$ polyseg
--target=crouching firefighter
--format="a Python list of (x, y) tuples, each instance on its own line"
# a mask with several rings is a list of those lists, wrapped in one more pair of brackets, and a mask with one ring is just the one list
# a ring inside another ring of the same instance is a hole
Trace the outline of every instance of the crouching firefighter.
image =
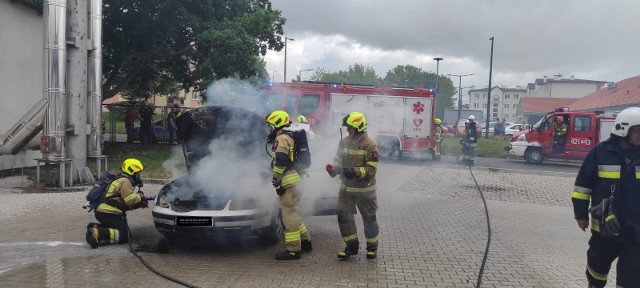
[(272, 159), (271, 163), (272, 173), (272, 183), (279, 198), (279, 205), (281, 210), (283, 223), (285, 227), (285, 246), (286, 250), (275, 255), (275, 260), (287, 260), (300, 259), (300, 254), (301, 250), (307, 252), (312, 250), (311, 238), (309, 233), (300, 216), (299, 207), (300, 192), (298, 183), (301, 181), (299, 173), (294, 169), (295, 153), (295, 144), (291, 131), (287, 130), (291, 123), (288, 113), (284, 111), (279, 110), (273, 112), (266, 117), (266, 121), (272, 130), (268, 141), (272, 142)]
[(135, 209), (148, 207), (148, 201), (140, 190), (138, 193), (134, 193), (135, 186), (141, 187), (143, 186), (140, 175), (144, 168), (141, 162), (137, 159), (129, 158), (124, 161), (121, 168), (122, 172), (118, 174), (108, 187), (105, 195), (102, 201), (95, 210), (95, 217), (99, 223), (89, 223), (87, 227), (86, 238), (87, 243), (94, 249), (106, 245), (128, 243), (129, 237), (126, 216), (126, 211)]
[(377, 222), (376, 213), (378, 209), (376, 189), (376, 175), (379, 156), (375, 142), (366, 134), (367, 123), (363, 114), (359, 112), (353, 112), (343, 118), (342, 126), (347, 126), (348, 137), (340, 141), (333, 165), (329, 163), (326, 167), (331, 178), (339, 175), (342, 180), (338, 201), (338, 223), (342, 238), (346, 245), (344, 250), (339, 251), (337, 255), (339, 259), (345, 259), (357, 254), (359, 249), (359, 243), (354, 215), (357, 207), (362, 216), (366, 241), (366, 259), (373, 259), (377, 257), (379, 227)]
[(589, 227), (589, 219), (591, 215), (591, 237), (588, 243), (586, 275), (590, 288), (598, 288), (605, 287), (612, 262), (617, 258), (617, 287), (640, 287), (640, 208), (640, 129), (640, 107), (631, 107), (620, 112), (617, 117), (609, 139), (596, 145), (587, 155), (576, 178), (572, 198), (575, 218), (580, 229), (584, 231)]

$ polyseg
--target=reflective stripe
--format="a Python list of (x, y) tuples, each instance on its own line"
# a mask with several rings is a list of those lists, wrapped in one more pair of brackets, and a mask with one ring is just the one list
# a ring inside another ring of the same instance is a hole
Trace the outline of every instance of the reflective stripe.
[(590, 198), (590, 194), (582, 193), (574, 191), (572, 194), (572, 198), (574, 199), (585, 200), (589, 200)]
[(577, 192), (584, 194), (591, 194), (593, 190), (585, 187), (578, 186), (574, 186), (574, 191)]
[(115, 240), (115, 229), (111, 228), (108, 228), (109, 232), (109, 238), (110, 244), (114, 244), (116, 243)]
[(294, 147), (290, 147), (289, 150), (289, 156), (292, 164), (294, 161)]
[(601, 274), (594, 271), (593, 270), (591, 267), (587, 266), (587, 270), (590, 275), (594, 278), (598, 280), (605, 281), (607, 281), (607, 274)]
[(345, 242), (354, 241), (352, 240), (357, 240), (358, 236), (357, 237), (357, 233), (355, 234), (353, 234), (346, 237), (343, 237), (343, 239)]
[(360, 174), (359, 178), (364, 178), (366, 175), (366, 171), (364, 167), (358, 167), (360, 172)]
[(366, 242), (369, 243), (373, 243), (378, 242), (378, 236), (374, 236), (376, 237), (368, 238), (367, 237)]
[(294, 184), (300, 181), (300, 178), (298, 174), (296, 173), (292, 173), (287, 175), (285, 175), (282, 179), (282, 183), (281, 181), (282, 186), (291, 185), (289, 184)]
[(640, 166), (635, 166), (635, 168), (636, 174), (635, 172), (636, 179), (640, 179)]
[(139, 199), (141, 197), (136, 193), (132, 193), (124, 199), (125, 204), (129, 205), (133, 205), (135, 199)]
[(297, 231), (289, 232), (285, 232), (285, 242), (289, 242), (300, 241), (300, 232), (298, 229)]
[(299, 230), (300, 234), (304, 234), (308, 232), (308, 231), (305, 225), (303, 224), (302, 223), (299, 227)]
[(342, 189), (345, 189), (346, 192), (371, 192), (376, 190), (376, 185), (369, 186), (360, 188), (361, 187), (349, 187), (343, 184), (341, 186)]
[(113, 229), (115, 230), (114, 233), (114, 238), (112, 243), (115, 244), (119, 243), (119, 230), (117, 230)]
[(367, 160), (366, 165), (368, 165), (374, 168), (377, 168), (378, 164), (376, 161), (368, 161)]
[(286, 168), (287, 167), (282, 167), (274, 166), (273, 168), (273, 172), (276, 173), (280, 174), (285, 172)]
[(343, 153), (351, 155), (366, 155), (366, 150), (354, 150), (346, 148), (344, 148), (343, 151)]
[(598, 177), (602, 178), (611, 179), (620, 179), (620, 178), (621, 172), (620, 174), (621, 166), (619, 165), (598, 165)]
[(591, 229), (597, 232), (600, 232), (599, 226), (600, 228), (600, 223), (598, 219), (592, 217), (591, 222)]
[(605, 218), (605, 222), (608, 222), (616, 218), (614, 214), (612, 214), (610, 215)]

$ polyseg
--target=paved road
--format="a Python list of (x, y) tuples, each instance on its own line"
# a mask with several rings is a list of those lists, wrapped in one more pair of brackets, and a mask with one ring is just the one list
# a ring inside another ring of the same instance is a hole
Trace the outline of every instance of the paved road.
[[(161, 237), (154, 229), (149, 209), (130, 213), (131, 228), (137, 241), (148, 248), (142, 254), (152, 265), (162, 271), (202, 287), (330, 287), (351, 286), (374, 287), (474, 287), (487, 240), (487, 232), (483, 206), (468, 168), (444, 163), (408, 161), (397, 163), (381, 163), (379, 171), (379, 215), (381, 230), (380, 258), (369, 261), (361, 255), (347, 261), (337, 261), (335, 252), (343, 246), (334, 216), (317, 216), (304, 219), (314, 238), (314, 252), (303, 254), (302, 260), (280, 262), (273, 260), (273, 254), (282, 249), (282, 245), (265, 247), (249, 241), (205, 245), (197, 248), (177, 250), (167, 254), (156, 253), (152, 247)], [(548, 173), (523, 173), (519, 171), (474, 167), (472, 172), (488, 201), (492, 227), (492, 242), (482, 287), (584, 287), (585, 252), (589, 235), (579, 230), (573, 220), (569, 196), (573, 186), (573, 178), (566, 175), (553, 176)], [(85, 192), (40, 193), (25, 193), (20, 189), (0, 189), (0, 270), (0, 287), (107, 287), (128, 286), (151, 287), (178, 287), (147, 270), (127, 249), (126, 245), (103, 247), (92, 251), (84, 242), (85, 225), (93, 218), (80, 207)], [(160, 185), (145, 185), (147, 192), (159, 189)], [(359, 233), (362, 238), (362, 223), (358, 221)]]

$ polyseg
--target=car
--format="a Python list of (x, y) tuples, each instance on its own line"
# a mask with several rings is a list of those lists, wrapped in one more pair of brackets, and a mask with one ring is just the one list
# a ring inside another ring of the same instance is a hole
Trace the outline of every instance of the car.
[[(169, 134), (167, 128), (165, 124), (165, 119), (164, 119), (154, 122), (154, 124), (153, 129), (156, 140), (160, 142), (164, 142), (168, 141)], [(139, 141), (140, 129), (140, 125), (136, 125), (133, 130), (134, 136), (134, 141)]]
[(532, 125), (528, 124), (512, 124), (505, 127), (505, 136), (510, 137), (511, 137), (515, 134), (520, 131), (530, 129), (528, 128)]
[[(178, 136), (181, 142), (188, 173), (166, 185), (159, 191), (152, 212), (155, 227), (164, 237), (160, 244), (162, 250), (172, 246), (179, 238), (221, 240), (256, 238), (267, 245), (283, 241), (284, 230), (276, 193), (271, 183), (270, 155), (266, 140), (269, 131), (263, 117), (251, 111), (240, 108), (225, 106), (206, 106), (183, 113), (177, 120)], [(308, 211), (308, 215), (336, 215), (338, 182), (334, 186), (326, 190), (326, 196), (305, 191), (303, 199), (307, 199), (310, 206), (300, 207), (300, 211)], [(321, 182), (327, 180), (311, 175)], [(319, 187), (324, 185), (307, 185)], [(326, 171), (323, 176), (328, 178)]]

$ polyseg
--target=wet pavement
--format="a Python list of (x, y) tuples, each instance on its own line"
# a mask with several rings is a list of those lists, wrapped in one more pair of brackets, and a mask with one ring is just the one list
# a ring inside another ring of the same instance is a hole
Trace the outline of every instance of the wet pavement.
[[(380, 163), (378, 175), (379, 220), (381, 229), (379, 257), (371, 261), (359, 254), (346, 261), (336, 260), (336, 252), (343, 247), (335, 216), (316, 216), (303, 218), (313, 237), (314, 250), (296, 261), (274, 261), (273, 254), (283, 249), (282, 244), (263, 246), (253, 240), (192, 243), (188, 242), (166, 254), (157, 253), (155, 245), (161, 237), (154, 227), (150, 208), (129, 212), (129, 220), (137, 247), (142, 246), (141, 256), (159, 271), (201, 287), (475, 287), (487, 239), (486, 219), (483, 205), (469, 170), (464, 167), (429, 161), (419, 163)], [(62, 191), (48, 192), (14, 188), (28, 186), (29, 181), (0, 179), (0, 287), (181, 287), (152, 273), (128, 250), (128, 245), (116, 245), (92, 249), (83, 241), (86, 223), (93, 220), (92, 214), (82, 209), (85, 191), (67, 192)], [(584, 273), (588, 234), (579, 230), (573, 219), (570, 198), (574, 175), (551, 176), (546, 173), (522, 173), (498, 169), (472, 168), (473, 173), (488, 201), (492, 227), (492, 241), (482, 287), (585, 287)], [(147, 194), (154, 194), (162, 185), (149, 184), (144, 186)], [(362, 239), (362, 222), (358, 220), (359, 235)], [(615, 283), (615, 270), (611, 272), (610, 281)]]

